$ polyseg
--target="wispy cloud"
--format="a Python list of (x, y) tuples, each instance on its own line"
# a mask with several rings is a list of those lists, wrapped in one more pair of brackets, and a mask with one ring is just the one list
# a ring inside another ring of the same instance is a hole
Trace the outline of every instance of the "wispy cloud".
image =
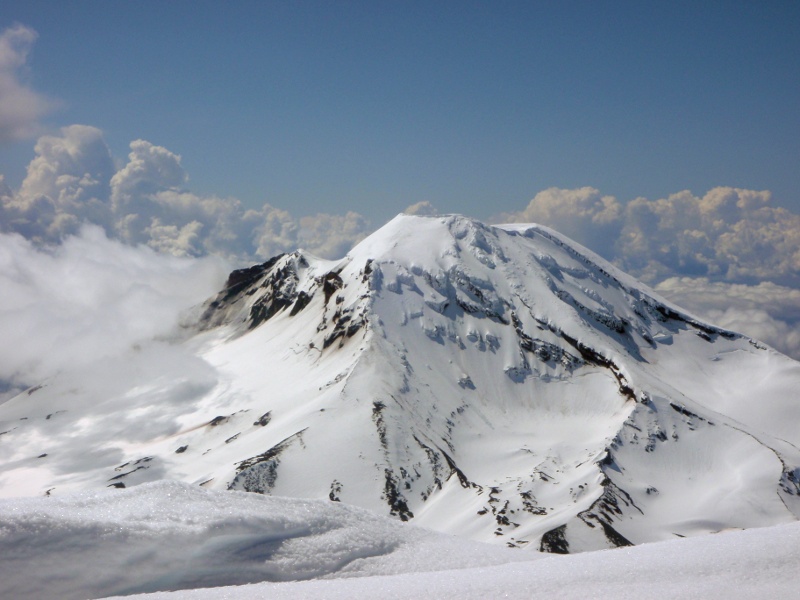
[(33, 90), (24, 80), (24, 72), (30, 51), (37, 37), (37, 33), (33, 29), (17, 24), (0, 32), (0, 142), (4, 142), (32, 137), (40, 132), (39, 119), (51, 111), (58, 103)]
[(68, 236), (60, 246), (41, 249), (18, 234), (0, 234), (0, 329), (3, 333), (3, 342), (0, 346), (0, 379), (6, 388), (23, 388), (53, 376), (61, 371), (77, 369), (119, 356), (155, 339), (175, 336), (181, 313), (217, 292), (231, 267), (219, 258), (211, 257), (197, 260), (183, 259), (157, 253), (146, 247), (134, 247), (107, 238), (100, 227), (86, 226), (75, 236)]

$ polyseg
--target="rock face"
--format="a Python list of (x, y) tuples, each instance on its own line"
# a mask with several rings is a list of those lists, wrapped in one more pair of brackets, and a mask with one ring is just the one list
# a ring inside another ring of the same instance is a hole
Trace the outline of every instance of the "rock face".
[[(174, 478), (206, 486), (277, 495), (328, 498), (476, 539), (553, 552), (573, 552), (794, 520), (800, 516), (800, 401), (795, 391), (800, 381), (800, 364), (752, 340), (698, 321), (585, 249), (546, 228), (532, 225), (491, 227), (459, 216), (427, 217), (399, 216), (338, 261), (323, 261), (300, 251), (231, 274), (225, 289), (198, 311), (194, 336), (182, 343), (214, 374), (212, 378), (172, 377), (162, 392), (162, 426), (131, 434), (154, 406), (131, 385), (104, 404), (129, 426), (103, 432), (92, 427), (87, 450), (119, 458), (117, 465), (80, 461), (76, 468), (46, 466), (52, 456), (80, 451), (69, 424), (100, 422), (94, 405), (60, 399), (57, 381), (30, 396), (59, 414), (60, 429), (25, 412), (25, 394), (0, 408), (3, 429), (33, 456), (48, 451), (48, 458), (22, 465), (6, 456), (4, 486), (37, 468), (33, 493)], [(36, 434), (46, 431), (53, 443), (36, 446)]]

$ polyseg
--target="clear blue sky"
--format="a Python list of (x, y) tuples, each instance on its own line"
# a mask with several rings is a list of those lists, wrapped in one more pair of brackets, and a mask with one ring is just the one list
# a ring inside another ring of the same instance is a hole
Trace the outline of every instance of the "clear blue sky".
[[(61, 101), (62, 106), (45, 120), (52, 131), (75, 122), (100, 127), (116, 157), (125, 158), (129, 142), (140, 137), (182, 155), (193, 192), (235, 196), (252, 207), (267, 202), (297, 214), (356, 210), (379, 224), (412, 203), (428, 199), (441, 210), (485, 217), (503, 210), (519, 210), (543, 188), (593, 186), (624, 201), (641, 195), (653, 199), (687, 188), (699, 195), (718, 184), (773, 191), (775, 203), (800, 212), (800, 2), (677, 2), (375, 2), (130, 2), (6, 0), (0, 5), (0, 30), (19, 22), (40, 34), (26, 69), (31, 87)], [(13, 186), (18, 185), (33, 154), (33, 139), (0, 147), (0, 170)]]

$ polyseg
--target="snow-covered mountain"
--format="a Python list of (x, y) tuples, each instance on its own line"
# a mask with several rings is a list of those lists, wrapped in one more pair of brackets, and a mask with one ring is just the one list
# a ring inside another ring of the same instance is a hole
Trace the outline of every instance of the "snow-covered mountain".
[(195, 312), (181, 344), (162, 342), (156, 352), (133, 350), (126, 365), (99, 364), (94, 371), (60, 376), (0, 406), (0, 494), (31, 495), (175, 479), (211, 488), (340, 501), (478, 540), (556, 552), (574, 552), (796, 520), (800, 517), (800, 364), (755, 341), (696, 320), (584, 248), (546, 228), (529, 225), (490, 227), (463, 217), (397, 217), (338, 261), (323, 261), (300, 250), (231, 274), (225, 289)]

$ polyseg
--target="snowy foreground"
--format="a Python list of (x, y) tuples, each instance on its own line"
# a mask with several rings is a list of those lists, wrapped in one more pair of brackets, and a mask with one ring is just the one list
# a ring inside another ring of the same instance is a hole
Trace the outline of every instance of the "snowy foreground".
[(525, 550), (500, 548), (436, 533), (340, 503), (272, 497), (236, 492), (216, 492), (177, 482), (157, 482), (123, 490), (111, 490), (55, 497), (0, 500), (0, 598), (95, 598), (121, 594), (143, 594), (165, 590), (184, 590), (145, 596), (149, 598), (391, 598), (637, 598), (658, 596), (668, 598), (787, 598), (796, 593), (797, 567), (800, 562), (800, 522), (568, 556), (543, 555)]

